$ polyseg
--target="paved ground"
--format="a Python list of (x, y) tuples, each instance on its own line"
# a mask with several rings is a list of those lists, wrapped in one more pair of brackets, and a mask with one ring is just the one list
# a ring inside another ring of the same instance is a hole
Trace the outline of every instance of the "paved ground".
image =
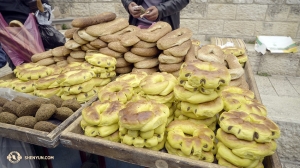
[(1, 68), (0, 69), (0, 77), (10, 73), (12, 72), (8, 65), (8, 63), (5, 67)]
[(272, 119), (278, 121), (283, 121), (296, 123), (300, 123), (300, 115), (299, 111), (300, 107), (300, 77), (276, 76), (261, 76), (255, 75), (256, 82), (262, 99), (263, 104), (267, 107), (268, 112), (268, 116)]

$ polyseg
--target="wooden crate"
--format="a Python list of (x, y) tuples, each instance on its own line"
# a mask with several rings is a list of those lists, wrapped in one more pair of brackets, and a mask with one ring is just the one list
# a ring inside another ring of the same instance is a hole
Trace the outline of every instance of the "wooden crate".
[[(142, 148), (138, 148), (119, 143), (117, 143), (97, 138), (85, 136), (80, 126), (80, 122), (83, 118), (80, 116), (68, 127), (62, 132), (60, 139), (61, 144), (66, 147), (75, 149), (119, 160), (133, 164), (135, 164), (147, 167), (166, 168), (175, 168), (179, 167), (196, 168), (204, 167), (215, 168), (219, 168), (224, 167), (217, 164), (194, 160), (187, 158), (174, 155), (162, 152), (149, 150)], [(255, 94), (256, 98), (261, 101), (254, 77), (251, 68), (250, 64), (246, 64), (245, 69), (246, 77), (249, 84), (250, 88)], [(264, 161), (264, 166), (267, 168), (281, 168), (281, 166), (277, 153), (276, 153), (271, 156), (266, 157)]]
[[(51, 132), (49, 133), (37, 130), (32, 129), (4, 123), (0, 123), (0, 136), (32, 144), (45, 147), (48, 148), (55, 148), (59, 143), (59, 138), (62, 131), (68, 126), (76, 119), (81, 115), (81, 110), (92, 103), (93, 102), (97, 99), (96, 95), (94, 98), (82, 105), (82, 107), (75, 112), (69, 117), (59, 125)], [(0, 78), (0, 80), (4, 80), (16, 78), (15, 77), (13, 73), (7, 75)]]
[(98, 97), (94, 97), (93, 99), (82, 105), (82, 107), (75, 112), (73, 114), (60, 124), (52, 131), (50, 133), (37, 130), (18, 126), (9, 124), (1, 123), (0, 124), (0, 136), (32, 144), (45, 147), (48, 148), (54, 148), (59, 145), (59, 138), (62, 131), (81, 115), (81, 110), (91, 104)]

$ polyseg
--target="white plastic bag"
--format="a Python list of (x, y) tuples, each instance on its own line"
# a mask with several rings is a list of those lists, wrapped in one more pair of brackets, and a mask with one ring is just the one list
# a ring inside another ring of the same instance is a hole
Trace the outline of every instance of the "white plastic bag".
[(53, 18), (54, 17), (51, 9), (51, 6), (45, 3), (43, 5), (44, 8), (44, 12), (42, 12), (38, 10), (35, 13), (35, 15), (37, 19), (38, 24), (43, 25), (51, 25)]

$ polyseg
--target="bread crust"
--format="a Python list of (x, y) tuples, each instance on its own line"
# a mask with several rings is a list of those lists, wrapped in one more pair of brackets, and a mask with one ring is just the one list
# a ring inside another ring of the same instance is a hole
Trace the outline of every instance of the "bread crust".
[(40, 60), (54, 56), (52, 55), (52, 51), (50, 48), (50, 50), (40, 53), (35, 54), (31, 57), (31, 61), (34, 62), (38, 62)]
[(159, 64), (158, 58), (150, 58), (152, 59), (148, 59), (135, 63), (134, 62), (134, 67), (137, 68), (147, 69), (155, 67)]
[(98, 15), (89, 17), (75, 18), (71, 23), (71, 24), (73, 27), (82, 28), (92, 25), (99, 24), (99, 23), (108, 22), (114, 20), (116, 18), (116, 14), (111, 12), (104, 12)]
[(132, 66), (128, 66), (124, 67), (116, 67), (115, 71), (117, 71), (115, 72), (119, 74), (123, 74), (130, 73), (132, 70)]
[(71, 38), (69, 39), (73, 38), (73, 33), (79, 29), (77, 28), (72, 28), (67, 30), (66, 30), (64, 34), (64, 36), (67, 38)]
[(132, 63), (136, 63), (150, 58), (155, 58), (153, 57), (146, 57), (137, 55), (129, 51), (130, 52), (126, 52), (124, 55), (124, 59), (128, 62)]
[(165, 50), (172, 47), (180, 45), (186, 41), (191, 39), (192, 35), (192, 31), (190, 29), (186, 28), (179, 28), (177, 29), (172, 31), (167, 34), (161, 38), (157, 41), (157, 47), (162, 50)]
[(157, 47), (147, 48), (138, 48), (132, 47), (130, 51), (135, 54), (140, 56), (149, 57), (158, 56), (161, 52)]
[(183, 62), (179, 62), (181, 63), (167, 64), (160, 63), (159, 66), (160, 71), (165, 72), (174, 72), (180, 70), (181, 66)]
[(38, 64), (42, 66), (47, 66), (55, 63), (54, 59), (52, 58), (54, 57), (50, 57), (43, 59), (36, 62)]

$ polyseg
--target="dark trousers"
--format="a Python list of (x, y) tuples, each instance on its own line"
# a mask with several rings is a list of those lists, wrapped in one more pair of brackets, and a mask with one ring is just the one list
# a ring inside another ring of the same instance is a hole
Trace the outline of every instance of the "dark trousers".
[(13, 63), (10, 58), (3, 49), (0, 43), (0, 68), (4, 67), (8, 62), (10, 68), (13, 70), (15, 69), (15, 65)]

